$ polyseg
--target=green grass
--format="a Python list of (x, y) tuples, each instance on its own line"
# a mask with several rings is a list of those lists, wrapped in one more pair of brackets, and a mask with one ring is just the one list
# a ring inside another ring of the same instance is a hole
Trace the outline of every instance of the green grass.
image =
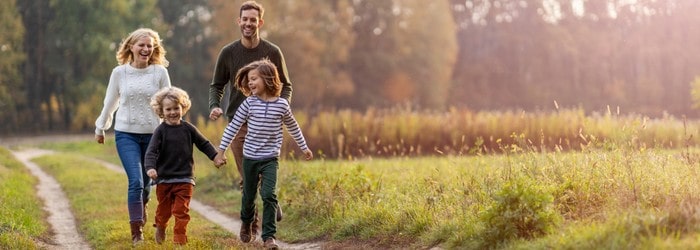
[[(405, 158), (368, 158), (345, 161), (329, 160), (301, 161), (281, 160), (278, 183), (278, 195), (286, 216), (278, 226), (278, 238), (289, 242), (323, 240), (351, 246), (358, 245), (383, 248), (391, 244), (414, 248), (422, 248), (437, 245), (447, 248), (468, 249), (495, 248), (518, 249), (620, 249), (654, 249), (697, 248), (698, 244), (693, 239), (700, 237), (700, 210), (698, 149), (670, 150), (640, 147), (631, 142), (601, 143), (600, 148), (588, 147), (582, 152), (533, 152), (514, 145), (505, 146), (501, 154), (470, 157), (456, 156)], [(197, 155), (198, 186), (195, 197), (236, 218), (239, 208), (240, 194), (231, 181), (210, 165), (210, 161)], [(94, 144), (51, 146), (83, 155), (98, 152), (93, 148), (105, 146)], [(89, 166), (89, 162), (70, 163), (70, 159), (52, 157), (53, 164), (66, 164), (66, 172), (73, 172), (74, 165)], [(88, 188), (97, 193), (115, 193), (115, 189), (100, 191)], [(76, 179), (89, 173), (74, 173)], [(126, 217), (126, 211), (111, 213)], [(122, 223), (123, 231), (126, 238), (126, 224)], [(89, 218), (99, 218), (106, 215), (93, 215)], [(120, 175), (115, 181), (125, 182)], [(76, 188), (77, 193), (88, 192)], [(235, 168), (231, 162), (226, 168)]]
[[(689, 164), (678, 151), (618, 148), (611, 151), (598, 150), (581, 153), (526, 153), (492, 156), (468, 157), (442, 157), (375, 159), (344, 161), (286, 162), (280, 172), (280, 196), (286, 209), (291, 230), (281, 232), (282, 238), (301, 239), (324, 237), (336, 240), (358, 239), (363, 240), (408, 242), (422, 246), (441, 244), (457, 248), (471, 248), (514, 247), (540, 242), (542, 248), (576, 248), (576, 241), (588, 242), (589, 248), (635, 248), (654, 243), (664, 247), (686, 247), (684, 240), (697, 237), (698, 227), (694, 224), (700, 214), (696, 208), (699, 204), (698, 166)], [(574, 225), (579, 228), (569, 234), (560, 234)], [(533, 220), (515, 229), (506, 226)], [(643, 228), (630, 233), (629, 228)]]
[(36, 196), (34, 187), (37, 183), (37, 180), (31, 176), (29, 172), (7, 149), (0, 147), (0, 195), (0, 249), (37, 249), (44, 245), (42, 242), (49, 242), (48, 224), (43, 220), (47, 215), (42, 209), (41, 200)]
[[(96, 249), (127, 249), (131, 248), (128, 213), (126, 209), (126, 178), (123, 173), (117, 173), (107, 169), (94, 162), (72, 153), (45, 156), (36, 159), (37, 164), (57, 179), (70, 200), (71, 206), (79, 225), (79, 229), (84, 235), (90, 245)], [(188, 226), (188, 241), (187, 249), (224, 249), (241, 247), (237, 237), (205, 219), (192, 210), (191, 214), (192, 218)], [(175, 218), (171, 218), (166, 243), (162, 246), (157, 245), (153, 240), (154, 229), (150, 227), (145, 228), (146, 243), (139, 246), (140, 249), (149, 249), (162, 247), (173, 248), (172, 241), (172, 226)], [(155, 212), (155, 205), (149, 207), (149, 214), (152, 219)]]

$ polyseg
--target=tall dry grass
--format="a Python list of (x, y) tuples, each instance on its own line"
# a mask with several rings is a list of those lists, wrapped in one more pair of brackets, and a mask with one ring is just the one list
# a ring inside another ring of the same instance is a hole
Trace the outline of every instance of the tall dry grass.
[[(332, 159), (350, 159), (370, 157), (391, 157), (445, 155), (476, 155), (494, 153), (503, 153), (514, 145), (521, 148), (541, 152), (554, 150), (561, 151), (581, 150), (587, 147), (603, 147), (605, 142), (626, 140), (634, 132), (635, 144), (640, 147), (677, 148), (695, 144), (691, 136), (699, 133), (700, 127), (698, 123), (670, 116), (654, 119), (634, 114), (622, 114), (610, 111), (587, 114), (581, 109), (563, 109), (550, 112), (486, 111), (475, 112), (470, 110), (452, 109), (444, 112), (418, 111), (404, 108), (370, 109), (364, 112), (345, 110), (319, 112), (313, 115), (302, 111), (295, 111), (295, 115), (309, 144), (318, 157)], [(226, 123), (222, 120), (214, 122), (201, 118), (197, 122), (198, 126), (213, 142), (218, 143)], [(297, 147), (286, 134), (283, 149), (283, 157), (293, 156), (294, 151), (298, 155)]]

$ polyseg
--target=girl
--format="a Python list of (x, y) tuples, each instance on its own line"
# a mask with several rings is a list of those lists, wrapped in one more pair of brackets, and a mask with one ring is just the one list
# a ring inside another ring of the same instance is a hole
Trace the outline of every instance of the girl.
[(248, 64), (239, 70), (235, 79), (235, 85), (247, 96), (224, 131), (215, 161), (225, 161), (225, 151), (243, 124), (248, 123), (248, 130), (243, 147), (243, 193), (240, 217), (242, 221), (242, 225), (239, 236), (242, 241), (247, 243), (256, 237), (257, 232), (251, 229), (256, 208), (254, 203), (257, 192), (257, 185), (260, 181), (260, 194), (263, 204), (262, 237), (265, 248), (272, 249), (279, 248), (275, 242), (276, 224), (276, 208), (277, 204), (276, 189), (278, 162), (283, 136), (283, 125), (287, 127), (289, 133), (303, 152), (306, 160), (313, 159), (313, 154), (306, 144), (305, 140), (287, 100), (280, 97), (282, 87), (276, 67), (271, 61), (264, 59)]

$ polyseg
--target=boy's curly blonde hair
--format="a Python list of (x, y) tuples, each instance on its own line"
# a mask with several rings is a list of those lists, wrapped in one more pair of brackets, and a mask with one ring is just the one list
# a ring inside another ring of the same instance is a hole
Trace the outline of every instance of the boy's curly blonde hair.
[(187, 92), (177, 87), (165, 87), (158, 91), (151, 99), (150, 105), (154, 111), (160, 118), (164, 118), (163, 107), (163, 100), (167, 98), (173, 102), (179, 104), (182, 108), (182, 115), (184, 116), (191, 107), (191, 101)]

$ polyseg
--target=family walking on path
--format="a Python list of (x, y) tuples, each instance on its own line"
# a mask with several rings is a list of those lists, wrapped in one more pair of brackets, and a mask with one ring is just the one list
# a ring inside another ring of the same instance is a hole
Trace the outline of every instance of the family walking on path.
[(155, 217), (155, 242), (163, 243), (169, 218), (175, 217), (173, 243), (183, 245), (187, 243), (186, 227), (190, 218), (188, 213), (194, 187), (194, 162), (192, 156), (194, 145), (219, 167), (226, 164), (225, 150), (231, 144), (243, 194), (242, 198), (240, 240), (246, 243), (254, 239), (259, 229), (259, 220), (254, 201), (259, 188), (263, 203), (262, 238), (265, 248), (276, 249), (276, 224), (283, 216), (276, 196), (278, 161), (285, 125), (308, 160), (314, 158), (290, 109), (292, 89), (283, 55), (278, 46), (260, 37), (260, 29), (263, 25), (264, 7), (253, 0), (242, 3), (237, 21), (241, 34), (241, 38), (223, 47), (218, 57), (209, 91), (210, 119), (215, 121), (224, 114), (221, 103), (226, 85), (230, 86), (226, 114), (229, 124), (224, 132), (218, 150), (191, 124), (181, 119), (192, 105), (186, 92), (171, 85), (167, 69), (166, 51), (157, 32), (147, 28), (136, 29), (122, 41), (116, 55), (119, 64), (112, 72), (105, 96), (103, 109), (96, 121), (95, 140), (102, 145), (105, 140), (105, 132), (114, 124), (116, 148), (128, 180), (127, 201), (132, 245), (143, 241), (143, 231), (148, 219), (146, 207), (150, 199), (151, 182), (155, 180), (158, 205)]

